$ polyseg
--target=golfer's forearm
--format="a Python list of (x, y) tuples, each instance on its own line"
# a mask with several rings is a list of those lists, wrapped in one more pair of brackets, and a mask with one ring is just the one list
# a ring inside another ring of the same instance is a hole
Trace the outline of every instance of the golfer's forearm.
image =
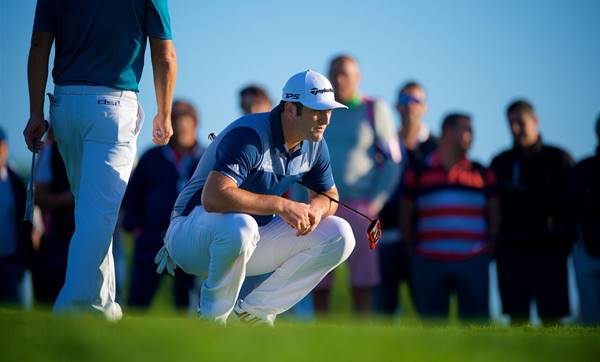
[(28, 58), (28, 85), (30, 105), (30, 117), (34, 117), (43, 118), (44, 100), (44, 94), (46, 87), (48, 71), (49, 56), (53, 40), (53, 35), (49, 33), (43, 33), (35, 32), (32, 34), (31, 45)]
[[(332, 201), (328, 198), (326, 196), (311, 192), (311, 199), (310, 204), (312, 209), (320, 212), (323, 218), (329, 216), (334, 215), (338, 208), (338, 204)], [(339, 198), (337, 191), (331, 190), (325, 193), (337, 201)]]
[(272, 195), (263, 195), (254, 193), (235, 187), (230, 187), (213, 191), (205, 189), (202, 194), (202, 204), (205, 210), (209, 212), (220, 212), (218, 213), (234, 212), (245, 213), (257, 215), (271, 215), (280, 213), (284, 209), (284, 204), (287, 200), (281, 197)]
[(173, 96), (177, 75), (177, 70), (176, 51), (171, 40), (150, 39), (154, 81), (157, 105), (157, 113), (162, 116), (170, 116)]

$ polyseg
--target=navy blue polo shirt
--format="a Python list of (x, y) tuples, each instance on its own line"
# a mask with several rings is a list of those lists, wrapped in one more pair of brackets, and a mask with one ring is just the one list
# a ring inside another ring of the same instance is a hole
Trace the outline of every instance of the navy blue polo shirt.
[(60, 85), (98, 85), (137, 92), (144, 64), (144, 55), (148, 36), (160, 39), (172, 39), (167, 0), (79, 0), (75, 1), (65, 0), (38, 0), (37, 4), (33, 31), (53, 33), (55, 37), (55, 58), (52, 72), (54, 83)]
[[(285, 144), (281, 122), (282, 106), (277, 106), (271, 112), (247, 115), (233, 122), (213, 141), (204, 154), (192, 177), (185, 186), (175, 203), (174, 214), (188, 215), (196, 206), (201, 205), (202, 189), (210, 171), (217, 171), (233, 180), (242, 189), (255, 193), (269, 195), (282, 195), (299, 179), (316, 191), (327, 191), (334, 187), (334, 183), (327, 144), (324, 140), (313, 142), (304, 140), (298, 148), (290, 153)], [(253, 215), (260, 226), (267, 224), (274, 217)]]

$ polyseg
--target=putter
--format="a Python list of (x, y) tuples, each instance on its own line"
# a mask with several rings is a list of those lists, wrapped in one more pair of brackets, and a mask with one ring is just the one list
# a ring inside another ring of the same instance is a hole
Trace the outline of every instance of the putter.
[(32, 223), (33, 221), (34, 196), (34, 181), (35, 165), (36, 153), (32, 151), (32, 158), (31, 167), (30, 180), (27, 191), (26, 200), (25, 212), (23, 221), (26, 222), (28, 221)]
[(298, 179), (297, 183), (314, 192), (318, 194), (326, 197), (330, 200), (357, 214), (371, 222), (367, 230), (367, 233), (369, 241), (369, 247), (371, 250), (375, 249), (378, 243), (382, 236), (382, 232), (380, 223), (379, 219), (372, 219), (366, 215), (359, 211), (347, 205), (340, 201), (335, 199), (328, 195), (322, 192), (314, 190), (304, 183)]

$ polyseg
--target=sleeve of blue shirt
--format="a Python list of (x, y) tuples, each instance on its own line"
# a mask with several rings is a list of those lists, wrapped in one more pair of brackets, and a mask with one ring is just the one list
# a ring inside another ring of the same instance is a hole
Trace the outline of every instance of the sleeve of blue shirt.
[(38, 0), (37, 2), (34, 21), (33, 32), (41, 32), (54, 33), (56, 28), (55, 5), (54, 0)]
[(172, 35), (167, 0), (146, 0), (146, 15), (145, 28), (148, 36), (155, 38), (167, 40), (172, 39)]
[(302, 176), (302, 181), (310, 188), (316, 191), (324, 192), (332, 189), (335, 185), (332, 172), (328, 147), (324, 139), (322, 140), (320, 146), (317, 160), (310, 170)]
[(214, 170), (232, 178), (239, 187), (251, 172), (259, 163), (262, 153), (262, 145), (259, 136), (250, 128), (241, 127), (232, 130), (224, 136), (217, 148)]

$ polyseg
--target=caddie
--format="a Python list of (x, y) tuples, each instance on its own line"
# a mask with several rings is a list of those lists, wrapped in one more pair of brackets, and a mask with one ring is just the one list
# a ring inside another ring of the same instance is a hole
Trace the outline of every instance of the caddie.
[(121, 204), (135, 159), (137, 139), (143, 123), (143, 111), (138, 101), (138, 84), (142, 75), (146, 45), (150, 44), (157, 112), (153, 120), (153, 142), (159, 145), (167, 144), (173, 132), (171, 122), (171, 108), (177, 73), (176, 54), (172, 39), (167, 0), (77, 0), (38, 0), (36, 10), (28, 62), (28, 79), (30, 106), (30, 117), (23, 133), (28, 148), (35, 153), (41, 149), (41, 138), (49, 125), (44, 118), (44, 92), (47, 84), (49, 58), (54, 43), (54, 63), (52, 73), (55, 91), (50, 95), (50, 121), (61, 156), (64, 162), (75, 204), (75, 230), (70, 241), (65, 282), (52, 309), (57, 313), (101, 312), (110, 320), (119, 320), (123, 315), (116, 296), (115, 271), (112, 250), (112, 238)]
[[(311, 69), (292, 76), (284, 86), (281, 101), (271, 112), (246, 115), (233, 122), (216, 137), (205, 153), (195, 172), (178, 197), (164, 241), (166, 246), (157, 254), (158, 272), (166, 268), (172, 272), (176, 264), (186, 272), (203, 277), (199, 310), (202, 318), (224, 324), (232, 310), (243, 322), (273, 324), (277, 315), (287, 310), (309, 293), (327, 273), (347, 259), (355, 246), (355, 238), (348, 222), (334, 215), (337, 205), (324, 196), (311, 191), (308, 203), (295, 202), (279, 196), (299, 180), (315, 191), (322, 192), (336, 199), (338, 195), (333, 179), (327, 145), (323, 137), (333, 109), (347, 107), (335, 101), (332, 85), (326, 77)], [(238, 300), (238, 294), (245, 277), (273, 272), (268, 278), (242, 300)]]

